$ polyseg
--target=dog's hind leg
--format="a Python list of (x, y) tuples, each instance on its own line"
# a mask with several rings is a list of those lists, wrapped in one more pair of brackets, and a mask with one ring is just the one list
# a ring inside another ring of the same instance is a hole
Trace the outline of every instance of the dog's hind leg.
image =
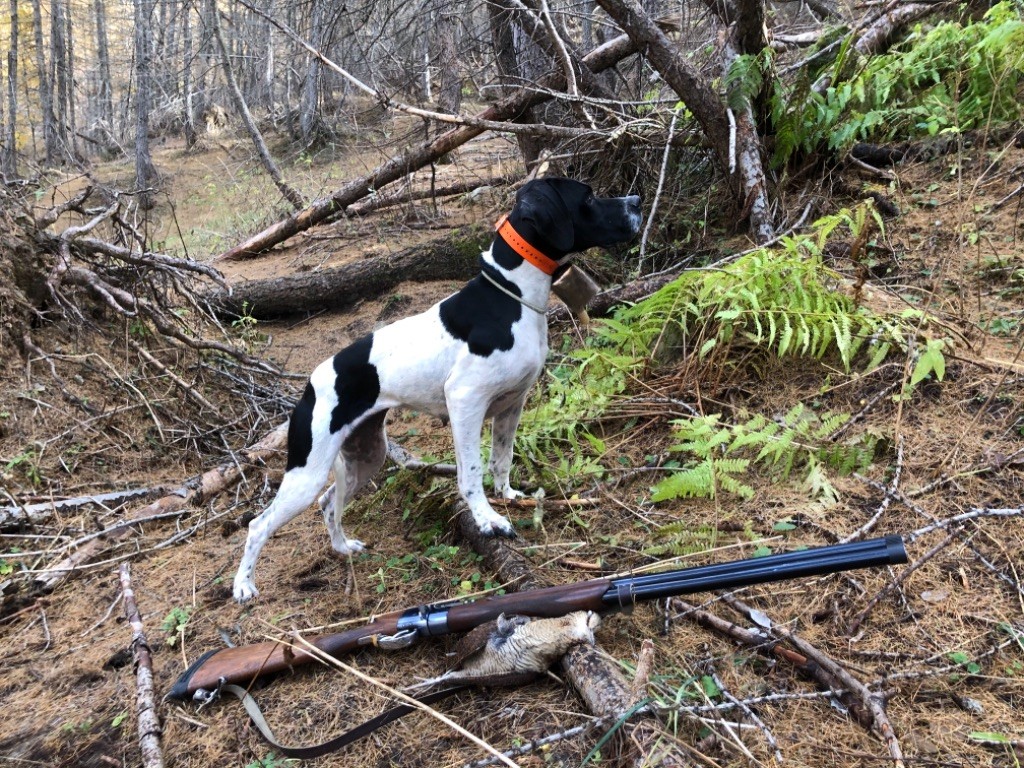
[(513, 449), (515, 434), (520, 418), (527, 393), (523, 393), (516, 401), (494, 416), (492, 424), (492, 443), (490, 459), (490, 467), (495, 491), (506, 499), (521, 498), (524, 494), (512, 488), (509, 481), (509, 475), (513, 457)]
[(339, 554), (346, 555), (364, 550), (365, 545), (360, 540), (347, 538), (342, 527), (342, 517), (345, 506), (380, 469), (386, 457), (386, 436), (383, 426), (387, 411), (382, 411), (370, 417), (357, 426), (347, 437), (334, 461), (335, 484), (321, 499), (325, 523), (328, 529), (333, 547)]
[(249, 524), (248, 534), (243, 555), (233, 583), (233, 594), (237, 601), (244, 602), (258, 595), (253, 579), (255, 563), (263, 547), (276, 531), (312, 504), (328, 477), (331, 456), (338, 454), (343, 435), (337, 433), (329, 436), (317, 450), (311, 452), (305, 465), (294, 467), (286, 471), (278, 491), (269, 507)]

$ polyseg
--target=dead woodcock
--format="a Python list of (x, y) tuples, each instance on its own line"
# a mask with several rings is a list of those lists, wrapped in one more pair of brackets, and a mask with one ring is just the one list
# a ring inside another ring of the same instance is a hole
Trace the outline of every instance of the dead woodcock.
[(503, 614), (494, 621), (477, 627), (460, 640), (455, 647), (452, 668), (441, 676), (423, 681), (412, 688), (419, 688), (442, 682), (472, 683), (482, 685), (512, 686), (527, 683), (545, 671), (574, 645), (594, 642), (594, 631), (600, 624), (600, 617), (592, 611), (578, 611), (561, 617), (532, 619), (524, 616), (507, 617)]

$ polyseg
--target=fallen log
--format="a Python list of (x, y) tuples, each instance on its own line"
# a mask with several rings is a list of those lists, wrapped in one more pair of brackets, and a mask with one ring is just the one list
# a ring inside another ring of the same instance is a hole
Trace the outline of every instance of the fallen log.
[[(486, 128), (475, 125), (463, 125), (446, 132), (428, 143), (411, 148), (379, 166), (365, 176), (354, 180), (327, 196), (319, 198), (302, 210), (292, 214), (214, 258), (218, 259), (238, 259), (256, 255), (323, 221), (369, 194), (438, 159), (485, 132)], [(565, 88), (565, 73), (555, 72), (542, 78), (528, 89), (520, 89), (477, 115), (480, 120), (506, 122), (514, 120), (525, 110), (551, 99), (551, 92)], [(637, 47), (628, 36), (622, 35), (592, 50), (582, 61), (594, 73), (608, 69), (636, 51)]]
[[(636, 693), (614, 664), (593, 645), (575, 645), (560, 661), (561, 672), (581, 697), (594, 716), (614, 721), (626, 714), (636, 704)], [(460, 534), (484, 560), (503, 582), (513, 585), (514, 589), (538, 589), (549, 585), (534, 575), (527, 560), (505, 539), (484, 537), (475, 523), (467, 505), (460, 501), (456, 507)], [(676, 740), (664, 730), (660, 722), (652, 714), (638, 714), (632, 716), (625, 728), (629, 736), (625, 743), (636, 746), (641, 754), (621, 763), (654, 768), (658, 766), (672, 767), (690, 764)]]
[(458, 229), (440, 238), (387, 255), (375, 257), (333, 268), (263, 280), (250, 280), (237, 284), (231, 291), (219, 290), (207, 293), (204, 297), (218, 313), (249, 316), (263, 320), (291, 314), (341, 309), (365, 299), (382, 295), (404, 281), (453, 280), (466, 281), (478, 272), (480, 254), (487, 246), (493, 234), (490, 226), (470, 225)]

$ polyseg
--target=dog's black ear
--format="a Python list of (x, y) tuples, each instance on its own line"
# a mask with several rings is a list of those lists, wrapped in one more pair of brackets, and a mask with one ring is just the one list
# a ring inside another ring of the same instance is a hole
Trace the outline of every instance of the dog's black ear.
[(567, 253), (573, 250), (575, 240), (574, 219), (574, 208), (564, 198), (565, 193), (571, 197), (574, 193), (561, 182), (568, 182), (572, 185), (579, 184), (566, 179), (539, 179), (526, 184), (517, 195), (517, 204), (522, 219), (533, 224), (535, 237), (541, 242), (535, 244), (543, 250), (563, 253)]

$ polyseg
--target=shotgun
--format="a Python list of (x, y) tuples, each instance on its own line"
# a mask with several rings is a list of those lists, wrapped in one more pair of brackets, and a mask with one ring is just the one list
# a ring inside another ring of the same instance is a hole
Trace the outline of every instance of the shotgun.
[[(908, 559), (901, 536), (892, 535), (884, 538), (816, 548), (758, 558), (617, 578), (603, 578), (517, 593), (429, 604), (382, 615), (356, 629), (308, 638), (311, 644), (331, 657), (369, 646), (390, 650), (409, 647), (417, 638), (467, 632), (503, 614), (550, 618), (588, 609), (601, 614), (629, 608), (638, 602), (712, 590), (729, 589), (802, 577), (824, 575), (846, 570), (906, 563)], [(316, 656), (281, 642), (269, 641), (251, 645), (210, 651), (198, 658), (176, 682), (165, 698), (179, 700), (205, 700), (223, 684), (231, 683), (247, 687), (259, 677), (284, 671), (316, 660)]]

